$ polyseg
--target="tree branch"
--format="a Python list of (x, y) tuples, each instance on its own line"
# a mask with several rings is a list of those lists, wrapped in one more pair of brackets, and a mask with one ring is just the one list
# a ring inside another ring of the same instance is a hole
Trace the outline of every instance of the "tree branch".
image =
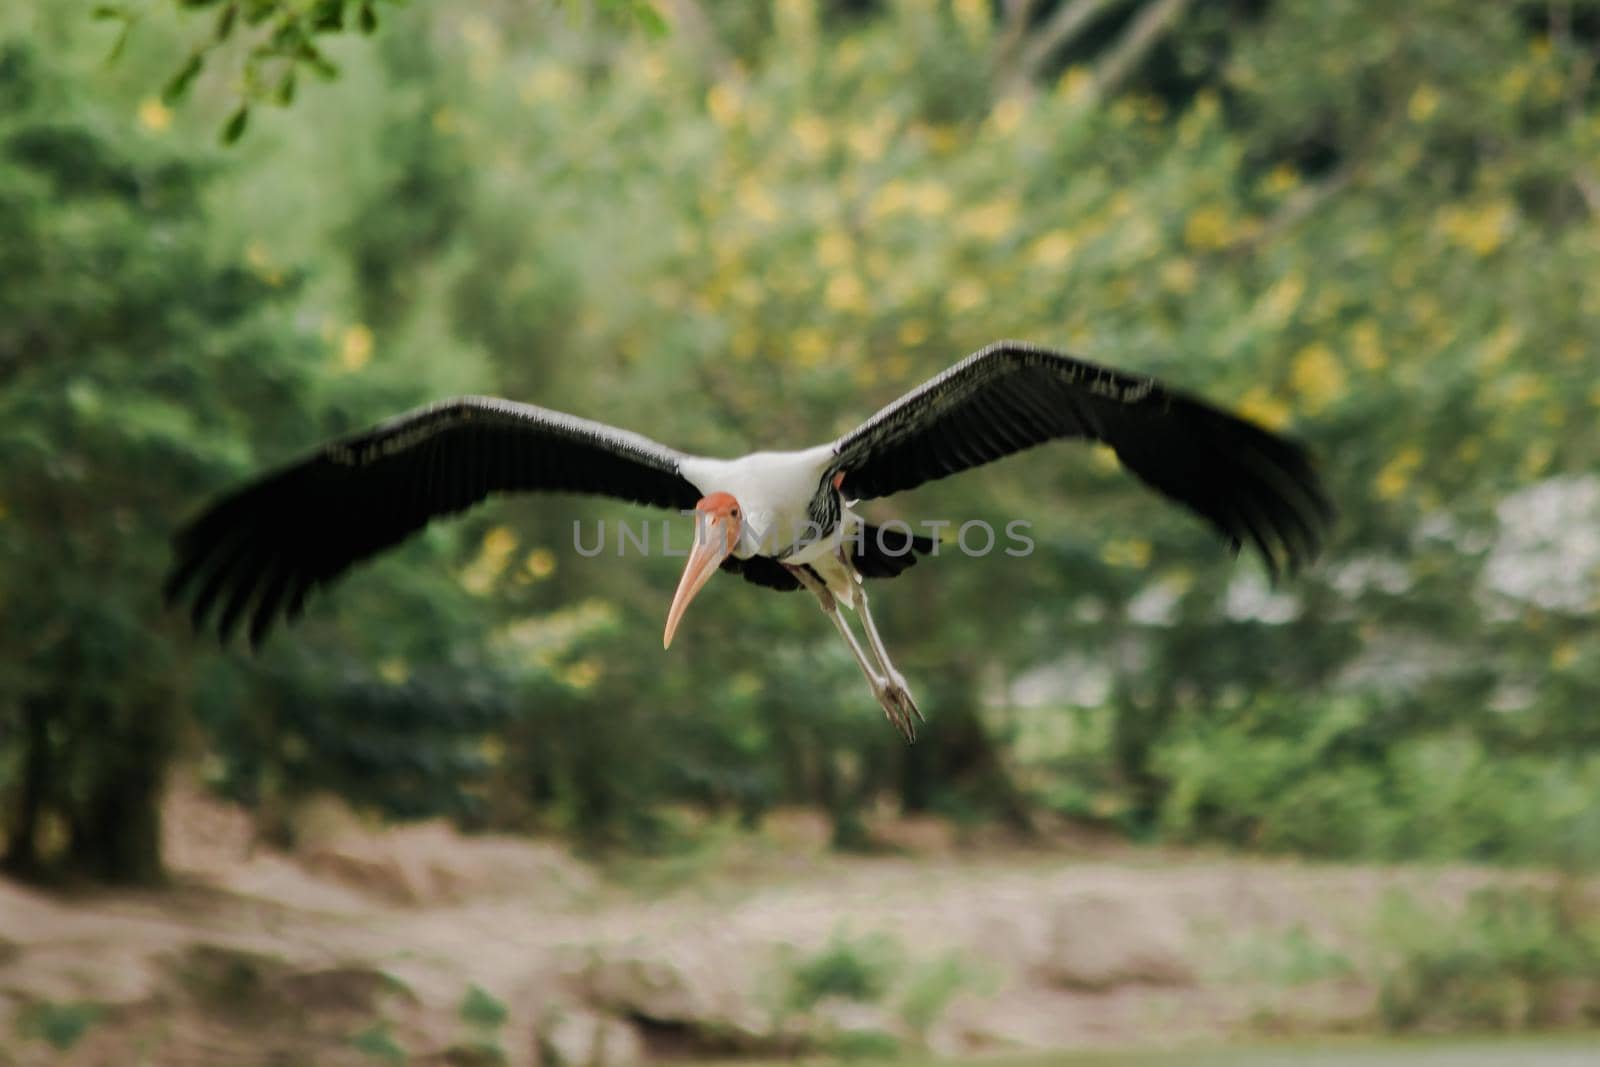
[(997, 80), (1011, 70), (1024, 41), (1039, 0), (1002, 0), (1001, 15), (1001, 29), (996, 41), (992, 70), (996, 72)]
[(1191, 0), (1155, 0), (1140, 11), (1107, 55), (1096, 67), (1094, 74), (1094, 91), (1098, 98), (1116, 91), (1162, 37), (1184, 14)]
[(1004, 74), (1003, 89), (1020, 89), (1036, 80), (1052, 56), (1060, 49), (1078, 37), (1095, 19), (1118, 0), (1066, 0), (1022, 48), (1020, 57)]
[(1226, 255), (1241, 257), (1251, 255), (1303, 221), (1347, 188), (1357, 176), (1358, 169), (1357, 160), (1351, 159), (1346, 161), (1320, 180), (1303, 186), (1290, 195), (1277, 210), (1254, 232), (1240, 238), (1225, 248)]

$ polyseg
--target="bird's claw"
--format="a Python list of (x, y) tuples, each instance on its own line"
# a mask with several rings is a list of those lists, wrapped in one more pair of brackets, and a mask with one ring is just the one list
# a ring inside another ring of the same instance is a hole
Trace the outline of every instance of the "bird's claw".
[(901, 734), (909, 745), (916, 740), (916, 721), (926, 721), (905, 683), (903, 678), (895, 677), (874, 683), (874, 692), (889, 721)]

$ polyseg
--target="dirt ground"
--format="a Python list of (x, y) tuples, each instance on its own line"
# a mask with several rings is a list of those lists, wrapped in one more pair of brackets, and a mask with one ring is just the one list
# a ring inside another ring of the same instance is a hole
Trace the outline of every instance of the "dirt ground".
[[(761, 834), (730, 837), (695, 854), (601, 873), (552, 842), (462, 835), (439, 823), (373, 829), (331, 803), (304, 815), (298, 848), (288, 853), (257, 846), (250, 819), (191, 788), (177, 788), (169, 804), (167, 855), (176, 883), (166, 891), (51, 894), (0, 881), (0, 1064), (478, 1064), (619, 1064), (666, 1058), (912, 1048), (943, 1054), (1176, 1043), (1250, 1033), (1366, 1030), (1374, 1020), (1372, 925), (1388, 892), (1454, 907), (1475, 887), (1537, 877), (1463, 868), (1381, 869), (1196, 856), (1066, 842), (1032, 848), (967, 842), (942, 823), (880, 823), (885, 855), (843, 858), (826, 851), (826, 826), (804, 813), (771, 818)], [(866, 958), (878, 987), (851, 979)], [(808, 975), (815, 995), (797, 1000), (797, 975)]]

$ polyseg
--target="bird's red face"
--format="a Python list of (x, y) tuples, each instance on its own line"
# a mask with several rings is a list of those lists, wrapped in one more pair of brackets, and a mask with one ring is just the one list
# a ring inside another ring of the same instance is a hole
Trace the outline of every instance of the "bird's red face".
[(679, 623), (690, 602), (716, 571), (721, 562), (731, 553), (738, 542), (741, 528), (741, 512), (737, 501), (729, 493), (717, 492), (703, 498), (696, 504), (695, 540), (685, 569), (670, 607), (665, 629), (663, 647), (669, 647)]

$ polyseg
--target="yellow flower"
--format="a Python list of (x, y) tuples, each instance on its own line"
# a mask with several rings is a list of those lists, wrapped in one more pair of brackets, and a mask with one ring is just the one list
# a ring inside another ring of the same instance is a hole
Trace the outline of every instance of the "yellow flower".
[(1287, 321), (1297, 308), (1305, 292), (1305, 278), (1298, 271), (1291, 271), (1278, 280), (1267, 292), (1260, 301), (1260, 307), (1264, 316), (1269, 322), (1281, 324)]
[(852, 261), (854, 253), (854, 244), (848, 234), (837, 228), (832, 228), (823, 232), (817, 243), (817, 255), (819, 264), (829, 269), (838, 269)]
[(1538, 477), (1545, 472), (1553, 455), (1553, 447), (1549, 442), (1539, 441), (1530, 446), (1519, 467), (1520, 473), (1524, 479), (1530, 480)]
[(1296, 356), (1291, 368), (1291, 382), (1296, 391), (1304, 398), (1307, 409), (1313, 413), (1321, 410), (1343, 393), (1346, 375), (1342, 366), (1330, 348), (1321, 342), (1315, 342), (1302, 349)]
[(923, 343), (929, 337), (929, 330), (927, 325), (924, 321), (914, 319), (903, 322), (898, 329), (897, 335), (901, 344), (908, 347), (914, 347)]
[(650, 52), (637, 60), (637, 69), (644, 82), (651, 87), (659, 87), (667, 78), (670, 72), (669, 65), (662, 56), (654, 52)]
[(1387, 363), (1387, 356), (1381, 345), (1379, 331), (1376, 324), (1370, 320), (1362, 320), (1351, 332), (1351, 350), (1357, 363), (1366, 370), (1375, 371), (1383, 368)]
[(931, 178), (916, 184), (911, 191), (911, 205), (917, 212), (926, 216), (938, 216), (947, 212), (952, 202), (951, 194), (944, 186)]
[(1410, 484), (1412, 476), (1421, 464), (1422, 456), (1420, 449), (1415, 446), (1409, 445), (1399, 450), (1380, 470), (1375, 480), (1375, 489), (1380, 499), (1393, 500), (1405, 493)]
[(780, 0), (776, 5), (776, 20), (780, 27), (795, 34), (808, 37), (814, 32), (817, 15), (815, 0)]
[(1481, 256), (1488, 256), (1499, 248), (1510, 235), (1515, 222), (1515, 211), (1511, 204), (1502, 198), (1475, 206), (1452, 206), (1441, 211), (1437, 218), (1437, 226), (1450, 241)]
[(993, 24), (993, 17), (988, 0), (952, 0), (952, 7), (957, 20), (965, 32), (974, 37), (982, 38), (987, 35)]
[(461, 585), (469, 592), (478, 596), (486, 596), (504, 571), (516, 546), (516, 535), (505, 525), (496, 525), (484, 535), (477, 557), (464, 568), (459, 577)]
[(1525, 93), (1531, 81), (1531, 75), (1528, 69), (1520, 66), (1509, 68), (1500, 78), (1498, 84), (1499, 93), (1504, 100), (1509, 103), (1514, 103), (1520, 100)]
[(866, 161), (875, 161), (883, 156), (887, 147), (891, 125), (888, 121), (880, 120), (851, 126), (846, 136), (850, 146), (857, 156)]
[(842, 273), (830, 278), (825, 288), (824, 299), (829, 307), (838, 311), (864, 311), (868, 308), (867, 292), (859, 277), (852, 273)]
[(1101, 471), (1108, 473), (1116, 472), (1120, 469), (1121, 463), (1114, 449), (1105, 444), (1097, 443), (1091, 447), (1090, 454), (1091, 465)]
[(742, 362), (748, 361), (754, 357), (757, 351), (759, 342), (759, 332), (750, 325), (740, 325), (734, 332), (730, 340), (730, 350), (736, 360)]
[(1101, 558), (1108, 566), (1142, 568), (1147, 566), (1152, 556), (1153, 546), (1147, 539), (1117, 539), (1106, 543), (1101, 549)]
[(1233, 228), (1226, 212), (1220, 205), (1213, 204), (1200, 207), (1189, 215), (1184, 225), (1184, 240), (1188, 246), (1201, 250), (1213, 250), (1222, 248), (1231, 243)]
[(264, 245), (259, 242), (251, 242), (247, 247), (245, 253), (246, 262), (257, 277), (274, 287), (281, 286), (283, 279), (282, 272), (272, 264), (270, 257)]
[(537, 580), (550, 576), (556, 568), (557, 561), (553, 552), (546, 548), (541, 547), (535, 549), (528, 554), (524, 561), (524, 570), (532, 579)]
[(406, 682), (410, 675), (409, 665), (404, 658), (396, 656), (385, 659), (377, 665), (377, 672), (380, 678), (391, 685), (400, 685)]
[(751, 218), (759, 222), (768, 223), (775, 221), (779, 217), (780, 211), (777, 203), (762, 185), (752, 177), (746, 177), (740, 181), (736, 189), (736, 197), (741, 210)]
[(1070, 103), (1080, 103), (1086, 100), (1092, 92), (1094, 77), (1089, 70), (1081, 66), (1071, 66), (1063, 73), (1057, 84), (1057, 93)]
[(565, 667), (560, 673), (560, 680), (570, 688), (584, 690), (593, 686), (600, 679), (602, 672), (601, 664), (594, 658), (583, 658)]
[(875, 219), (882, 218), (906, 210), (912, 202), (911, 187), (901, 179), (892, 179), (877, 190), (868, 205), (868, 212)]
[(1420, 123), (1425, 121), (1435, 113), (1440, 102), (1440, 95), (1433, 87), (1424, 84), (1417, 87), (1412, 94), (1408, 103), (1408, 114), (1412, 121)]
[(339, 354), (340, 363), (346, 371), (357, 372), (364, 368), (370, 361), (374, 348), (374, 335), (367, 325), (357, 323), (347, 327), (341, 336)]
[(795, 361), (799, 366), (809, 369), (818, 366), (827, 358), (830, 348), (827, 336), (817, 327), (804, 327), (794, 332), (791, 341), (791, 346)]
[(1291, 411), (1287, 404), (1267, 390), (1264, 386), (1256, 385), (1246, 392), (1236, 405), (1242, 415), (1270, 429), (1281, 429), (1290, 421)]
[(140, 103), (138, 109), (138, 122), (147, 129), (156, 132), (161, 132), (167, 130), (171, 124), (172, 112), (160, 100), (154, 97), (146, 97)]
[(1160, 277), (1163, 285), (1169, 291), (1181, 295), (1190, 293), (1194, 287), (1197, 275), (1193, 262), (1186, 258), (1166, 260), (1160, 269)]
[(541, 64), (528, 73), (522, 80), (519, 89), (519, 97), (525, 105), (536, 105), (559, 99), (569, 95), (575, 87), (574, 80), (564, 68), (551, 64)]
[(1553, 650), (1551, 656), (1551, 666), (1558, 670), (1562, 670), (1573, 665), (1578, 659), (1578, 647), (1574, 641), (1561, 641)]
[(962, 314), (984, 304), (988, 298), (988, 290), (981, 281), (972, 277), (964, 277), (955, 282), (946, 292), (946, 305), (953, 314)]
[(1287, 164), (1279, 164), (1269, 172), (1263, 183), (1263, 189), (1267, 194), (1275, 196), (1284, 194), (1298, 187), (1300, 183), (1299, 173), (1291, 166)]
[(930, 146), (936, 154), (944, 155), (950, 153), (963, 144), (962, 136), (956, 127), (945, 124), (932, 125), (924, 128)]
[(831, 132), (826, 122), (815, 114), (807, 113), (795, 118), (790, 124), (790, 133), (804, 155), (810, 158), (820, 157), (830, 146), (832, 138)]
[(1018, 214), (1016, 201), (1009, 199), (994, 199), (969, 209), (962, 214), (958, 224), (960, 229), (968, 235), (985, 240), (996, 240), (1006, 235), (1014, 227)]
[(1501, 366), (1522, 341), (1521, 330), (1516, 324), (1508, 322), (1504, 324), (1485, 340), (1480, 349), (1480, 361), (1485, 368), (1494, 368)]
[(1026, 113), (1026, 106), (1019, 96), (1008, 96), (997, 104), (992, 111), (988, 120), (995, 132), (1001, 135), (1009, 135), (1017, 129)]
[(1545, 394), (1547, 387), (1544, 381), (1529, 373), (1519, 373), (1512, 376), (1505, 384), (1501, 392), (1502, 397), (1508, 407), (1520, 407), (1540, 398)]
[(1029, 248), (1029, 256), (1035, 265), (1049, 269), (1058, 268), (1068, 261), (1077, 244), (1074, 238), (1065, 230), (1058, 229), (1049, 232), (1036, 239)]
[(733, 126), (737, 122), (742, 109), (739, 95), (736, 89), (727, 82), (718, 82), (711, 87), (707, 94), (706, 101), (707, 109), (714, 121), (725, 128)]

